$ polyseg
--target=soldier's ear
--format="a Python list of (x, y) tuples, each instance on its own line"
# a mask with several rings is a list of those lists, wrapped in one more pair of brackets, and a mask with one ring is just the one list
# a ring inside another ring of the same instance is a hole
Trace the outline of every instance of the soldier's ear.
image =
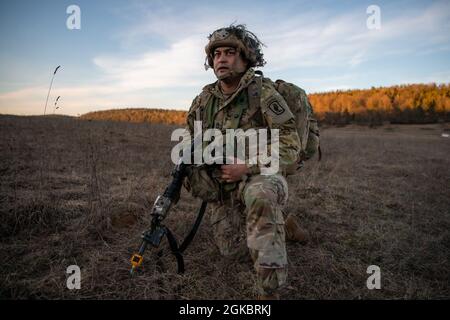
[(239, 54), (243, 61), (245, 65), (245, 69), (249, 69), (251, 66), (250, 67), (250, 62), (245, 55), (241, 50), (239, 50)]
[(246, 59), (245, 61), (246, 63), (246, 68), (247, 70), (251, 68), (252, 67), (253, 67), (250, 61)]

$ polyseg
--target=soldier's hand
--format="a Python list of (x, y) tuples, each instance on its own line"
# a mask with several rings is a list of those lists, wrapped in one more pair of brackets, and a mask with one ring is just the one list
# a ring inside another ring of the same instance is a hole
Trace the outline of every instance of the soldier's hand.
[(221, 166), (222, 175), (222, 179), (223, 179), (227, 182), (234, 182), (242, 180), (242, 179), (245, 175), (249, 173), (249, 170), (246, 164), (227, 164)]

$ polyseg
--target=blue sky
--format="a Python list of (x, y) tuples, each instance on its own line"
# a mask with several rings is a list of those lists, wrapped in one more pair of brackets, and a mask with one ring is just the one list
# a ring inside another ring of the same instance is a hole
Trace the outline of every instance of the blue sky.
[[(186, 110), (204, 85), (216, 81), (211, 70), (205, 71), (203, 66), (206, 38), (214, 29), (234, 23), (243, 23), (266, 44), (264, 51), (267, 65), (262, 69), (266, 75), (274, 80), (280, 78), (297, 84), (309, 93), (343, 89), (413, 83), (450, 83), (450, 1), (245, 1), (139, 1), (81, 1), (77, 0), (7, 1), (1, 0), (0, 5), (0, 114), (42, 114), (52, 73), (57, 65), (62, 65), (55, 77), (49, 103), (50, 113), (56, 97), (60, 96), (58, 113), (75, 115), (97, 110), (128, 107), (154, 107)], [(66, 8), (74, 3), (81, 9), (81, 30), (68, 30)], [(369, 16), (366, 10), (369, 5), (377, 5), (380, 9), (382, 27), (378, 30), (370, 30), (365, 23)]]

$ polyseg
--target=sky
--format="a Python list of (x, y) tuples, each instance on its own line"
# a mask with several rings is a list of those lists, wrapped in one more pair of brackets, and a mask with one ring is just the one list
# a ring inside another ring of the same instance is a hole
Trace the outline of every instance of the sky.
[[(48, 91), (55, 67), (62, 65), (55, 75), (46, 112), (76, 116), (92, 111), (119, 108), (158, 108), (187, 110), (203, 86), (216, 80), (212, 70), (205, 71), (204, 65), (207, 36), (215, 30), (233, 23), (244, 24), (265, 43), (264, 54), (267, 64), (261, 69), (266, 77), (293, 82), (310, 93), (414, 83), (450, 83), (450, 1), (352, 1), (348, 0), (332, 1), (177, 1), (61, 0), (18, 0), (10, 1), (0, 0), (0, 114), (43, 115)], [(66, 12), (71, 4), (80, 8), (79, 29), (69, 29), (66, 21), (73, 22), (73, 11)], [(379, 15), (371, 9), (371, 5), (379, 7)], [(54, 102), (59, 95), (58, 107), (55, 111)]]

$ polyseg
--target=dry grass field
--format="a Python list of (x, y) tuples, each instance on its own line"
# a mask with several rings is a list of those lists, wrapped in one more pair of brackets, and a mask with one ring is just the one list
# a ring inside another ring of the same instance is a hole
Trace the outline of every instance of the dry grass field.
[[(147, 251), (142, 269), (131, 279), (129, 275), (129, 259), (140, 243), (140, 233), (149, 226), (149, 211), (155, 198), (170, 180), (172, 165), (170, 158), (170, 134), (176, 126), (81, 120), (68, 117), (30, 117), (0, 116), (0, 299), (253, 299), (257, 296), (254, 288), (255, 276), (250, 262), (229, 261), (221, 257), (214, 245), (206, 216), (194, 240), (185, 253), (186, 274), (176, 274), (176, 263), (164, 240), (162, 257), (157, 262), (155, 250)], [(321, 162), (309, 161), (298, 175), (289, 179), (290, 199), (286, 211), (297, 215), (311, 235), (311, 241), (305, 246), (288, 242), (289, 268), (288, 286), (282, 292), (282, 299), (450, 299), (450, 139), (441, 135), (450, 132), (448, 124), (432, 125), (390, 125), (374, 128), (352, 126), (322, 128), (323, 158)], [(191, 228), (200, 201), (192, 198), (185, 191), (166, 222), (179, 239)], [(81, 267), (81, 290), (69, 290), (66, 286), (66, 268), (73, 263)], [(366, 285), (368, 265), (378, 265), (381, 270), (381, 290), (368, 290)]]

